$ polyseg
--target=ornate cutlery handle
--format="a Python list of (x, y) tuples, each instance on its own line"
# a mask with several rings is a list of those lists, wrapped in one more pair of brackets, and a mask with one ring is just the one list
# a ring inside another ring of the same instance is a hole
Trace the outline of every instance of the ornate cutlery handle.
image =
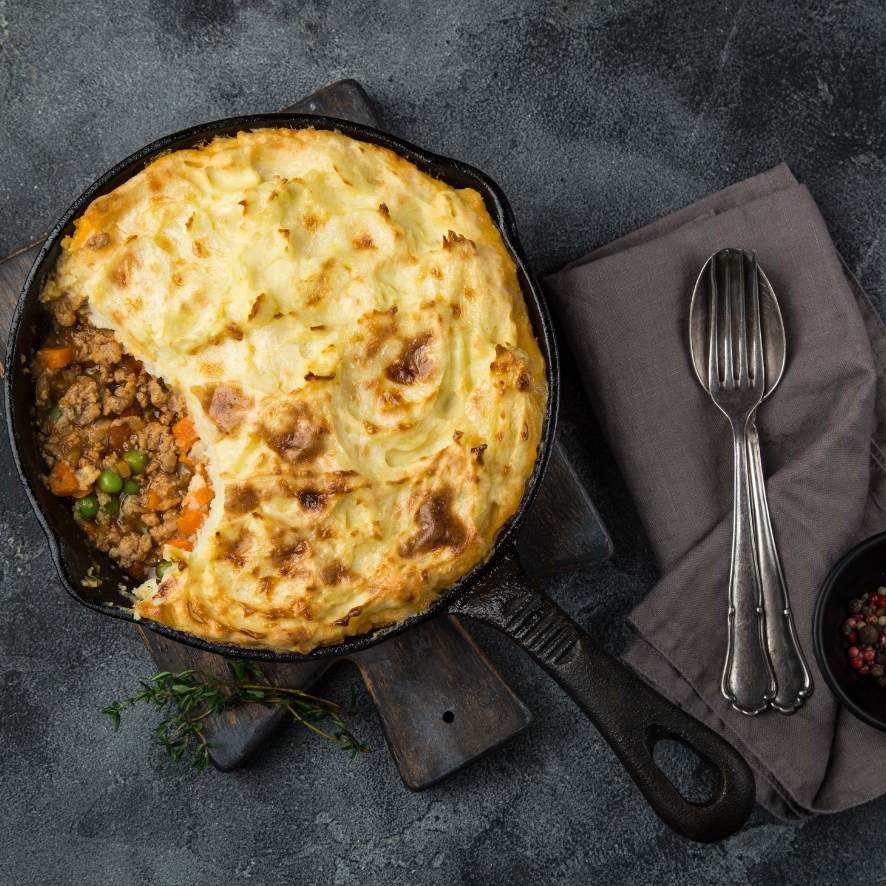
[(752, 417), (748, 430), (748, 454), (751, 472), (751, 492), (753, 503), (765, 619), (766, 642), (777, 685), (777, 693), (770, 704), (783, 713), (793, 713), (812, 692), (812, 679), (796, 637), (787, 591), (776, 547), (769, 514), (756, 425)]
[(729, 589), (728, 645), (721, 685), (723, 694), (737, 710), (747, 714), (755, 714), (763, 710), (776, 693), (775, 680), (765, 643), (762, 591), (758, 569), (750, 486), (747, 438), (747, 419), (732, 419), (734, 446), (734, 486), (733, 541)]

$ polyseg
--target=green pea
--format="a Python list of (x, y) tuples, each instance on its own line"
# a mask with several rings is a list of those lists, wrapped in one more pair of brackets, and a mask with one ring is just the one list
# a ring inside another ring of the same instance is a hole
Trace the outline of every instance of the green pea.
[(99, 504), (95, 495), (91, 494), (77, 500), (74, 511), (82, 517), (89, 518), (95, 517), (99, 508)]
[(118, 498), (113, 498), (102, 507), (102, 511), (107, 514), (110, 516), (115, 516), (119, 513), (120, 505)]
[(122, 454), (122, 459), (126, 462), (133, 474), (141, 474), (146, 470), (149, 460), (148, 455), (139, 451), (127, 451)]
[(173, 566), (172, 562), (168, 561), (161, 561), (156, 567), (157, 578), (162, 581), (162, 580), (169, 569)]
[(53, 423), (57, 422), (62, 416), (62, 410), (58, 405), (54, 405), (48, 412), (48, 419)]
[(130, 478), (124, 482), (122, 492), (127, 495), (134, 495), (139, 494), (140, 490), (136, 481)]
[(111, 470), (106, 470), (101, 473), (98, 479), (97, 484), (99, 490), (108, 494), (114, 494), (120, 492), (123, 487), (123, 480), (121, 476), (118, 472)]

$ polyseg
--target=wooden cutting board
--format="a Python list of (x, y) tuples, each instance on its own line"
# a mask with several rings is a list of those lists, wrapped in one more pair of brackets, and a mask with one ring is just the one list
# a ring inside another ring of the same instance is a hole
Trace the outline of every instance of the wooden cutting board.
[[(357, 666), (376, 707), (388, 746), (406, 786), (415, 791), (429, 787), (518, 735), (532, 723), (532, 715), (455, 617), (443, 616), (357, 654), (301, 664), (261, 665), (271, 683), (306, 689), (338, 661), (350, 660)], [(530, 574), (539, 575), (562, 571), (606, 559), (612, 552), (611, 541), (595, 509), (559, 444), (555, 445), (545, 480), (517, 543), (524, 566)], [(208, 718), (205, 724), (209, 740), (219, 745), (212, 752), (212, 761), (219, 770), (230, 771), (240, 766), (278, 724), (289, 716), (283, 710), (249, 705), (223, 717)], [(368, 96), (356, 81), (343, 80), (314, 93), (286, 110), (334, 117), (381, 128)], [(175, 671), (192, 668), (226, 673), (223, 658), (175, 642), (139, 627), (140, 633), (159, 669)], [(24, 279), (42, 244), (41, 239), (0, 261), (0, 341), (5, 341)]]

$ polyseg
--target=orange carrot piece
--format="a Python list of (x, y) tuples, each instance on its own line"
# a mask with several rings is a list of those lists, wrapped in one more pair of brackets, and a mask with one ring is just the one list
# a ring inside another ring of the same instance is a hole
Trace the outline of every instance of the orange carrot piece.
[(149, 510), (153, 510), (155, 511), (161, 509), (163, 499), (156, 491), (152, 490), (148, 494), (147, 504), (146, 505)]
[(189, 552), (193, 550), (193, 543), (188, 539), (182, 536), (175, 536), (164, 543), (166, 544), (182, 550)]
[(127, 425), (118, 425), (110, 428), (109, 435), (109, 442), (112, 449), (118, 450), (122, 448), (130, 437), (132, 432)]
[(204, 486), (191, 493), (191, 498), (200, 506), (204, 506), (213, 500), (214, 496), (212, 489), (207, 486)]
[(49, 476), (49, 482), (52, 493), (58, 497), (75, 496), (80, 492), (79, 498), (83, 495), (82, 491), (71, 467), (66, 462), (59, 462), (53, 469)]
[(61, 369), (73, 362), (75, 357), (73, 349), (69, 347), (55, 347), (53, 348), (44, 348), (38, 351), (37, 355), (40, 362), (45, 369)]
[(189, 536), (195, 534), (202, 526), (205, 521), (206, 515), (203, 510), (187, 509), (182, 512), (177, 522), (177, 530), (185, 536)]
[(173, 425), (172, 429), (175, 439), (177, 445), (182, 452), (188, 452), (194, 443), (199, 439), (194, 427), (189, 418), (186, 417), (181, 419)]

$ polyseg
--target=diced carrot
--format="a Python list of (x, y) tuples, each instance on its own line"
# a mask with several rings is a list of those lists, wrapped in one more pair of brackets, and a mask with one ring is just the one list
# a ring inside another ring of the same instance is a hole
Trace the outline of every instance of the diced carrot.
[(195, 442), (199, 439), (197, 434), (189, 418), (185, 417), (180, 420), (173, 425), (172, 429), (177, 445), (181, 451), (187, 453)]
[(207, 486), (204, 486), (191, 493), (191, 498), (200, 506), (204, 506), (210, 503), (214, 497), (212, 489)]
[(53, 494), (60, 497), (73, 496), (79, 493), (81, 498), (83, 494), (76, 477), (71, 467), (65, 462), (59, 462), (53, 469), (49, 476), (49, 480), (50, 488)]
[(38, 359), (45, 369), (61, 369), (73, 362), (75, 357), (73, 349), (69, 347), (52, 347), (42, 349), (37, 352)]
[(193, 543), (188, 539), (182, 536), (175, 536), (164, 543), (185, 551), (193, 551)]
[(206, 514), (203, 510), (187, 509), (182, 512), (177, 522), (177, 528), (179, 532), (186, 536), (194, 535), (202, 526), (206, 518)]
[(179, 461), (181, 462), (193, 470), (195, 467), (194, 463), (188, 456), (183, 454), (184, 455), (179, 456)]
[(110, 448), (117, 450), (122, 449), (132, 433), (128, 426), (124, 425), (114, 426), (110, 428), (109, 435), (109, 440)]
[(161, 509), (163, 499), (160, 494), (153, 490), (150, 490), (148, 494), (147, 509), (155, 511)]

